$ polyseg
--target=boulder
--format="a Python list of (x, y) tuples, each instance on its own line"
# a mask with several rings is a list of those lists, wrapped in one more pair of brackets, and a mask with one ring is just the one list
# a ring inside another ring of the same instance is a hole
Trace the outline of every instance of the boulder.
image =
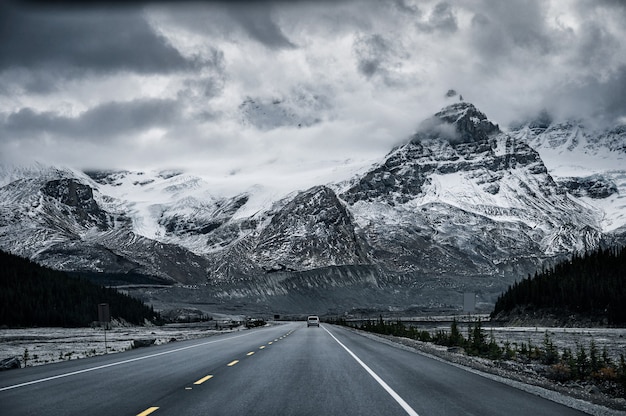
[(21, 363), (18, 357), (16, 355), (15, 357), (5, 358), (7, 359), (0, 360), (0, 371), (5, 370), (13, 369), (17, 368), (21, 368)]
[(143, 347), (147, 347), (153, 345), (156, 341), (155, 337), (150, 339), (133, 340), (130, 346), (134, 349)]

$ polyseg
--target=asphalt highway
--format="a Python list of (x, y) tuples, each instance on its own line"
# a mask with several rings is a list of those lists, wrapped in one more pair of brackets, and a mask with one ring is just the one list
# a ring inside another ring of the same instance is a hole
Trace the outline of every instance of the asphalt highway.
[(480, 415), (579, 415), (583, 413), (437, 360), (376, 341), (340, 327), (328, 325), (308, 328), (303, 321), (134, 350), (123, 353), (9, 371), (0, 373), (0, 415), (152, 415), (156, 416), (229, 415)]

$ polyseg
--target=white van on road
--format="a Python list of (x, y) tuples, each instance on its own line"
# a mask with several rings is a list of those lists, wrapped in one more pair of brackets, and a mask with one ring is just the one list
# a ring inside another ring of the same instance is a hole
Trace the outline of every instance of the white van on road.
[(307, 327), (314, 326), (320, 327), (319, 326), (320, 322), (318, 316), (309, 316), (307, 319)]

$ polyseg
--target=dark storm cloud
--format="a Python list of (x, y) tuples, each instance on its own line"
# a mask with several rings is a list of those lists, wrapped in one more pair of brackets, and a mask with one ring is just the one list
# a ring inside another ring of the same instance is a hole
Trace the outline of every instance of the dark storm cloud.
[(613, 54), (619, 51), (619, 47), (622, 40), (618, 39), (605, 28), (601, 23), (590, 21), (582, 24), (579, 30), (579, 41), (576, 50), (575, 62), (571, 62), (578, 66), (589, 66), (604, 65), (610, 62), (613, 58)]
[(229, 14), (251, 38), (271, 49), (290, 49), (296, 47), (285, 35), (280, 27), (274, 20), (272, 13), (272, 8), (267, 4), (257, 4), (253, 3), (247, 4), (243, 7), (235, 3), (235, 5), (227, 8)]
[(618, 71), (606, 80), (602, 80), (592, 77), (587, 78), (584, 83), (568, 84), (556, 87), (545, 97), (543, 105), (551, 113), (561, 119), (578, 118), (586, 120), (599, 125), (614, 125), (619, 118), (626, 117), (626, 66), (622, 66)]
[(358, 68), (360, 72), (368, 78), (369, 78), (378, 73), (385, 71), (384, 66), (388, 56), (391, 46), (380, 34), (375, 34), (370, 36), (360, 38), (356, 40), (354, 48), (358, 61)]
[(49, 70), (69, 77), (78, 75), (85, 71), (103, 72), (122, 71), (129, 71), (141, 73), (165, 73), (194, 67), (197, 63), (184, 57), (161, 36), (152, 29), (139, 10), (131, 8), (112, 9), (82, 8), (17, 7), (15, 3), (5, 3), (0, 9), (0, 71), (10, 69)]
[(606, 113), (614, 117), (626, 117), (626, 66), (623, 66), (617, 74), (602, 86), (605, 90), (605, 96), (604, 105)]
[[(87, 157), (100, 164), (130, 165), (188, 164), (209, 172), (247, 170), (275, 159), (275, 166), (301, 173), (300, 161), (363, 159), (381, 156), (411, 135), (418, 123), (454, 100), (442, 96), (453, 87), (501, 126), (544, 107), (557, 118), (605, 117), (607, 122), (625, 117), (626, 49), (626, 2), (607, 0), (427, 0), (266, 1), (226, 1), (104, 0), (87, 7), (79, 0), (48, 9), (36, 1), (28, 8), (0, 1), (0, 56), (0, 158), (7, 160), (19, 153), (37, 159), (85, 165)], [(249, 95), (259, 106), (240, 106)]]
[(4, 121), (0, 126), (0, 130), (5, 137), (11, 137), (15, 139), (36, 139), (43, 136), (56, 137), (80, 141), (101, 140), (113, 139), (124, 136), (131, 137), (148, 129), (158, 127), (166, 127), (180, 119), (180, 113), (177, 103), (173, 100), (151, 99), (140, 99), (127, 102), (111, 102), (103, 104), (88, 110), (75, 117), (69, 117), (53, 112), (37, 112), (30, 108), (23, 108), (4, 117)]
[(423, 14), (420, 10), (416, 5), (408, 3), (404, 0), (397, 0), (394, 2), (394, 6), (400, 11), (407, 14), (420, 17)]
[(429, 32), (435, 31), (450, 32), (456, 32), (458, 28), (457, 21), (454, 9), (451, 5), (445, 2), (436, 4), (428, 19), (424, 22), (419, 22), (418, 26), (421, 30)]
[(356, 37), (353, 47), (353, 52), (356, 57), (358, 71), (368, 79), (380, 79), (387, 87), (396, 87), (402, 83), (397, 71), (401, 69), (404, 61), (410, 59), (410, 54), (405, 51), (402, 45), (398, 40), (388, 39), (380, 34), (373, 34)]
[(186, 97), (207, 100), (216, 97), (223, 91), (224, 85), (224, 80), (217, 77), (206, 77), (204, 78), (198, 78), (185, 80), (182, 84), (186, 87), (178, 93), (179, 97), (182, 98)]
[(10, 95), (18, 93), (22, 90), (32, 93), (39, 94), (47, 94), (55, 91), (58, 87), (59, 78), (67, 78), (69, 75), (62, 75), (51, 69), (44, 71), (28, 71), (16, 69), (3, 71), (5, 72), (0, 71), (0, 95)]
[(529, 50), (543, 54), (550, 52), (553, 46), (553, 39), (549, 31), (546, 27), (545, 10), (548, 4), (535, 0), (511, 0), (504, 2), (496, 0), (486, 0), (472, 18), (473, 42), (478, 51), (487, 59), (507, 59), (519, 48)]

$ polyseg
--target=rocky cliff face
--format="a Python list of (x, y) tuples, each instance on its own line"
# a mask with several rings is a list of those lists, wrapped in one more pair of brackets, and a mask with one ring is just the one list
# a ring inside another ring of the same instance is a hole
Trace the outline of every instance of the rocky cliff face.
[(123, 275), (128, 275), (130, 280), (126, 283), (133, 283), (134, 276), (140, 275), (151, 276), (153, 281), (159, 283), (196, 282), (206, 278), (208, 264), (206, 260), (178, 246), (165, 244), (134, 233), (132, 222), (125, 212), (111, 209), (115, 204), (105, 207), (109, 198), (96, 192), (97, 184), (79, 172), (36, 166), (19, 179), (11, 181), (0, 188), (0, 248), (61, 270), (122, 275), (117, 278), (124, 281)]
[(456, 137), (446, 137), (450, 141), (457, 141), (469, 143), (484, 141), (488, 139), (491, 135), (500, 131), (498, 125), (492, 123), (485, 114), (481, 112), (473, 105), (469, 103), (460, 102), (447, 107), (434, 115), (434, 125), (453, 125)]
[[(479, 131), (480, 140), (451, 141), (445, 137), (433, 137), (432, 130), (417, 133), (410, 142), (389, 154), (385, 161), (358, 179), (341, 195), (353, 208), (355, 217), (377, 228), (384, 222), (375, 218), (388, 211), (386, 218), (392, 218), (390, 226), (395, 222), (412, 222), (424, 230), (433, 230), (422, 234), (442, 235), (449, 234), (439, 224), (449, 227), (449, 221), (457, 217), (463, 217), (452, 228), (459, 239), (468, 221), (482, 224), (483, 232), (479, 233), (468, 229), (468, 238), (478, 245), (483, 235), (497, 235), (501, 229), (517, 230), (514, 238), (505, 244), (495, 244), (515, 252), (518, 247), (534, 255), (549, 255), (593, 248), (601, 238), (597, 214), (568, 196), (566, 187), (554, 181), (538, 153), (524, 141), (501, 132), (471, 105), (460, 103), (439, 113), (440, 122), (454, 121), (447, 128), (466, 138)], [(505, 257), (516, 258), (512, 253), (503, 253)], [(391, 242), (386, 242), (381, 248), (392, 246)], [(468, 119), (476, 121), (468, 128)], [(576, 241), (573, 247), (565, 240)], [(486, 250), (495, 254), (499, 250)], [(492, 242), (486, 246), (495, 248)]]
[(98, 227), (101, 231), (105, 231), (110, 228), (107, 215), (98, 205), (93, 196), (93, 189), (88, 185), (83, 184), (72, 178), (65, 178), (47, 181), (41, 190), (44, 195), (55, 199), (70, 209), (73, 215), (81, 225), (86, 226), (93, 225)]
[(558, 183), (565, 188), (568, 192), (577, 197), (588, 197), (592, 199), (605, 199), (619, 193), (616, 183), (601, 175), (592, 175), (587, 177), (567, 177), (558, 179)]
[(345, 265), (369, 263), (364, 249), (355, 232), (355, 226), (351, 215), (348, 210), (331, 189), (325, 186), (319, 186), (299, 194), (273, 216), (269, 223), (260, 233), (254, 248), (256, 260), (268, 270), (284, 269), (297, 270), (305, 270), (334, 265)]
[(626, 126), (619, 125), (606, 128), (590, 127), (581, 121), (555, 121), (545, 112), (536, 119), (513, 128), (510, 135), (517, 140), (527, 143), (537, 151), (545, 162), (551, 176), (570, 194), (599, 212), (601, 230), (610, 239), (616, 238), (622, 241), (624, 227), (626, 221)]

